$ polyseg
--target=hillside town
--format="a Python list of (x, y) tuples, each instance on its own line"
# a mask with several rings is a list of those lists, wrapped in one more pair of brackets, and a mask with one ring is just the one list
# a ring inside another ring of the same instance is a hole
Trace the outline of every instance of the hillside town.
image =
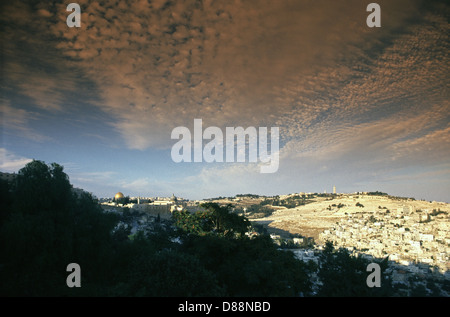
[[(448, 256), (450, 252), (449, 213), (449, 204), (438, 202), (419, 201), (409, 198), (392, 197), (385, 195), (368, 195), (358, 194), (343, 194), (317, 198), (310, 204), (290, 209), (278, 210), (268, 217), (258, 219), (255, 221), (268, 223), (269, 227), (291, 233), (301, 232), (301, 225), (311, 232), (311, 226), (316, 226), (316, 232), (322, 231), (315, 236), (316, 240), (313, 248), (299, 249), (295, 250), (297, 257), (305, 261), (311, 260), (317, 262), (317, 258), (327, 241), (331, 241), (337, 248), (346, 248), (353, 256), (359, 256), (369, 259), (388, 259), (389, 269), (393, 283), (408, 290), (412, 287), (411, 283), (423, 283), (424, 288), (427, 282), (442, 284), (450, 282), (450, 265)], [(279, 241), (284, 239), (280, 235), (271, 235)]]
[(439, 210), (419, 210), (413, 211), (409, 208), (401, 208), (391, 211), (382, 208), (371, 213), (350, 214), (329, 230), (325, 230), (320, 236), (321, 240), (329, 240), (340, 246), (363, 251), (375, 257), (380, 258), (388, 256), (390, 260), (396, 261), (401, 264), (408, 266), (423, 263), (438, 269), (439, 273), (448, 275), (448, 257), (450, 240), (448, 234), (448, 212)]
[[(117, 212), (126, 208), (127, 212), (138, 216), (121, 224), (130, 229), (131, 235), (140, 230), (148, 232), (154, 227), (156, 217), (168, 221), (175, 210), (187, 210), (192, 213), (198, 211), (203, 202), (214, 202), (224, 205), (231, 204), (235, 212), (246, 216), (253, 223), (247, 234), (250, 237), (264, 233), (268, 234), (279, 247), (292, 251), (300, 260), (318, 262), (318, 257), (327, 241), (332, 242), (336, 248), (345, 248), (351, 255), (368, 259), (387, 259), (389, 264), (389, 273), (394, 284), (404, 288), (405, 292), (412, 287), (411, 283), (423, 283), (424, 287), (431, 281), (441, 283), (450, 283), (450, 266), (449, 259), (450, 247), (449, 204), (441, 202), (434, 202), (397, 197), (378, 192), (366, 193), (334, 194), (299, 193), (269, 197), (256, 195), (237, 195), (233, 197), (219, 197), (196, 201), (178, 198), (174, 195), (163, 198), (147, 198), (133, 197), (125, 201), (122, 193), (118, 193), (114, 198), (102, 202), (103, 209), (108, 212)], [(440, 288), (441, 295), (447, 293)], [(163, 222), (167, 227), (171, 222)]]

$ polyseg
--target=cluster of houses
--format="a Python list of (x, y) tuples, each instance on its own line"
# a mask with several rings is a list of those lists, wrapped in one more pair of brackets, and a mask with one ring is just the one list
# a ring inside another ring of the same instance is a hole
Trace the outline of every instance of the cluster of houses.
[(447, 212), (424, 210), (416, 210), (409, 205), (395, 210), (389, 210), (381, 207), (371, 212), (351, 213), (341, 220), (332, 228), (321, 233), (319, 237), (320, 241), (332, 241), (336, 246), (346, 248), (353, 253), (375, 258), (388, 258), (392, 267), (392, 275), (394, 282), (405, 283), (408, 278), (408, 273), (419, 274), (424, 276), (431, 275), (443, 279), (450, 280), (450, 269), (449, 256), (450, 250), (449, 217)]
[(173, 195), (170, 197), (158, 197), (154, 198), (144, 197), (131, 197), (127, 203), (120, 203), (120, 199), (124, 199), (124, 195), (119, 191), (114, 197), (114, 199), (109, 199), (105, 201), (101, 202), (101, 204), (106, 211), (113, 212), (119, 210), (123, 210), (123, 208), (128, 208), (131, 212), (135, 211), (156, 217), (157, 216), (164, 219), (170, 219), (174, 211), (187, 210), (191, 212), (197, 211), (199, 203), (180, 198)]

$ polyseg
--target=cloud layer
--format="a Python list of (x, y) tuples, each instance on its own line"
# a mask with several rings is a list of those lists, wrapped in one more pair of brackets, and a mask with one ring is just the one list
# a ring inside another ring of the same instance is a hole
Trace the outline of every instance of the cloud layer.
[[(101, 1), (81, 0), (81, 28), (69, 28), (66, 24), (66, 4), (57, 2), (37, 2), (31, 5), (24, 1), (15, 1), (4, 5), (5, 14), (1, 17), (5, 30), (3, 37), (4, 74), (1, 81), (3, 125), (5, 133), (17, 133), (30, 140), (44, 142), (49, 139), (35, 124), (53, 116), (87, 115), (95, 110), (106, 114), (102, 124), (114, 129), (121, 138), (121, 146), (133, 150), (170, 149), (174, 142), (170, 137), (171, 130), (179, 125), (192, 128), (194, 118), (202, 118), (204, 126), (244, 126), (279, 126), (281, 136), (280, 171), (271, 178), (256, 175), (252, 166), (207, 166), (194, 176), (201, 184), (198, 190), (207, 190), (215, 177), (222, 180), (222, 189), (230, 188), (238, 175), (252, 175), (242, 182), (242, 188), (263, 187), (283, 188), (287, 182), (293, 188), (314, 177), (311, 171), (324, 174), (334, 170), (347, 176), (349, 183), (365, 179), (389, 179), (390, 174), (410, 168), (426, 174), (433, 168), (448, 170), (450, 120), (449, 89), (449, 6), (439, 1), (378, 1), (382, 10), (382, 27), (370, 29), (365, 22), (367, 1), (258, 0), (244, 1), (185, 0), (181, 1), (157, 0)], [(157, 186), (149, 177), (137, 178), (135, 185)]]
[[(50, 44), (67, 58), (55, 58), (55, 69), (63, 64), (77, 69), (94, 82), (103, 101), (98, 106), (118, 119), (112, 123), (123, 137), (128, 148), (143, 149), (154, 146), (168, 147), (170, 131), (175, 127), (191, 125), (194, 118), (202, 118), (207, 124), (221, 127), (242, 125), (247, 126), (261, 125), (266, 122), (273, 124), (276, 118), (293, 109), (307, 120), (313, 120), (315, 114), (326, 112), (330, 106), (342, 108), (360, 107), (358, 96), (348, 95), (349, 103), (332, 95), (333, 89), (341, 89), (340, 80), (350, 80), (355, 72), (352, 65), (378, 45), (382, 39), (391, 37), (394, 29), (416, 14), (414, 6), (407, 6), (407, 1), (387, 2), (382, 4), (387, 17), (382, 29), (375, 31), (365, 26), (365, 5), (360, 1), (349, 1), (345, 3), (306, 1), (187, 1), (79, 1), (82, 11), (82, 28), (68, 28), (65, 22), (67, 15), (64, 4), (39, 4), (37, 13), (42, 26), (37, 31), (44, 33), (29, 45), (40, 46), (39, 39), (52, 38)], [(31, 76), (26, 80), (18, 75), (14, 79), (21, 90), (33, 98), (42, 109), (60, 110), (63, 93), (77, 80), (56, 71), (49, 74), (39, 72), (39, 77)], [(11, 4), (17, 15), (9, 18), (15, 22), (28, 20), (32, 15), (32, 8)], [(331, 99), (321, 91), (345, 105), (317, 105), (317, 98)], [(8, 63), (12, 74), (25, 74), (19, 63)], [(364, 91), (364, 87), (357, 87), (358, 91)]]
[(4, 172), (17, 172), (17, 170), (21, 168), (27, 164), (28, 163), (32, 161), (33, 160), (23, 157), (19, 156), (11, 152), (4, 148), (0, 148), (0, 169)]

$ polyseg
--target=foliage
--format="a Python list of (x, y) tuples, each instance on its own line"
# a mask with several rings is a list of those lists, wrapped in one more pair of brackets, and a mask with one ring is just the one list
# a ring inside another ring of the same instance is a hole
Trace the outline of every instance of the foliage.
[(300, 292), (309, 293), (311, 288), (308, 276), (308, 266), (301, 261), (295, 259), (290, 252), (278, 250), (269, 237), (261, 236), (253, 239), (245, 238), (232, 239), (212, 235), (208, 236), (196, 236), (192, 235), (186, 238), (184, 245), (185, 251), (196, 256), (207, 269), (215, 273), (219, 283), (226, 292), (226, 296), (298, 296)]
[(192, 214), (186, 210), (180, 211), (174, 211), (172, 215), (175, 223), (175, 226), (187, 233), (199, 235), (203, 235), (207, 233), (204, 229), (205, 224), (203, 223), (207, 222), (206, 215), (203, 213), (198, 213)]
[(201, 235), (214, 234), (231, 237), (244, 235), (247, 231), (251, 223), (244, 217), (231, 212), (232, 205), (221, 206), (216, 203), (206, 203), (201, 205), (204, 209), (203, 211), (199, 211), (193, 214), (192, 214), (187, 211), (180, 211), (174, 212), (173, 217), (175, 221), (175, 225), (184, 231), (189, 233)]
[(387, 274), (384, 274), (387, 267), (387, 259), (380, 261), (375, 261), (380, 265), (382, 282), (380, 288), (376, 287), (372, 288), (368, 287), (365, 282), (368, 275), (366, 270), (370, 260), (350, 255), (347, 249), (341, 248), (337, 250), (334, 249), (332, 242), (327, 242), (324, 250), (320, 256), (318, 277), (323, 284), (318, 293), (318, 296), (344, 296), (348, 297), (365, 296), (391, 296), (395, 293)]
[(249, 214), (249, 215), (262, 213), (264, 216), (265, 217), (270, 216), (273, 212), (272, 208), (266, 206), (270, 201), (268, 200), (264, 200), (266, 201), (263, 201), (259, 204), (255, 204), (251, 205), (247, 208), (246, 213)]
[(5, 180), (1, 179), (0, 180), (0, 228), (4, 222), (8, 219), (11, 213), (13, 200), (11, 189), (12, 191), (11, 184)]
[(133, 240), (122, 244), (117, 256), (115, 266), (119, 273), (114, 285), (108, 295), (115, 296), (220, 296), (224, 293), (217, 284), (214, 274), (206, 270), (196, 257), (181, 251), (178, 246), (166, 240), (163, 244), (158, 244), (157, 236), (147, 237), (140, 231)]
[(237, 194), (236, 197), (243, 198), (258, 198), (261, 196), (254, 194)]
[(63, 171), (63, 167), (55, 163), (48, 165), (40, 161), (32, 161), (19, 171), (12, 193), (11, 215), (0, 229), (1, 252), (0, 257), (1, 275), (0, 295), (21, 295), (25, 296), (67, 294), (68, 289), (65, 284), (67, 264), (75, 262), (79, 264), (85, 269), (84, 280), (88, 281), (82, 291), (90, 292), (90, 280), (100, 283), (105, 281), (103, 272), (108, 265), (105, 261), (111, 258), (108, 253), (110, 238), (110, 232), (114, 225), (115, 220), (112, 215), (106, 215), (102, 213), (97, 203), (90, 194), (83, 194), (79, 197), (72, 193), (68, 177)]
[(125, 205), (131, 202), (130, 197), (128, 196), (120, 198), (115, 198), (114, 196), (113, 201), (120, 205)]
[(387, 196), (388, 194), (383, 192), (377, 191), (373, 192), (368, 192), (367, 195), (383, 196)]
[(441, 211), (440, 208), (438, 210), (435, 209), (434, 208), (430, 214), (432, 216), (437, 216), (441, 214), (447, 215), (449, 213), (445, 211)]

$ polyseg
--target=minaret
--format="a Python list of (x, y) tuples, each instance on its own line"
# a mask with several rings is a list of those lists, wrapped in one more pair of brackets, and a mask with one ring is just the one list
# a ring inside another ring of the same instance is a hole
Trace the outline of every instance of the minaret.
[(333, 186), (333, 194), (336, 194), (336, 186)]

